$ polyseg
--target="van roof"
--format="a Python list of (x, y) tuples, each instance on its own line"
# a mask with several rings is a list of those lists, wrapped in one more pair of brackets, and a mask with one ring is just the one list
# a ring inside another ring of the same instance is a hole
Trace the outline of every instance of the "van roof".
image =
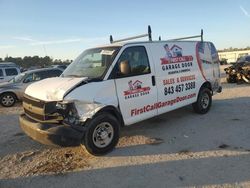
[[(201, 29), (201, 31), (199, 35), (197, 35), (181, 37), (173, 39), (165, 40), (166, 41), (161, 40), (161, 36), (159, 36), (159, 40), (153, 41), (152, 38), (152, 32), (150, 24), (149, 26), (148, 24), (147, 33), (142, 34), (125, 38), (114, 40), (112, 35), (110, 35), (110, 44), (101, 46), (99, 47), (121, 47), (126, 45), (137, 44), (154, 43), (163, 43), (172, 42), (176, 43), (183, 42), (199, 42), (196, 40), (197, 41), (192, 41), (189, 39), (200, 38), (200, 41), (204, 42), (203, 37), (203, 29)], [(135, 39), (144, 38), (146, 37), (149, 39), (146, 41), (135, 41)], [(132, 42), (127, 42), (127, 41), (131, 41)]]
[[(160, 41), (135, 41), (127, 42), (123, 42), (108, 44), (103, 45), (94, 47), (93, 48), (111, 47), (121, 47), (127, 45), (135, 44), (135, 45), (139, 44), (154, 43), (167, 43), (171, 42), (174, 43), (178, 43), (182, 42), (183, 44), (183, 42), (187, 43), (202, 42), (199, 40), (162, 40)], [(210, 42), (208, 41), (202, 41), (205, 42)]]

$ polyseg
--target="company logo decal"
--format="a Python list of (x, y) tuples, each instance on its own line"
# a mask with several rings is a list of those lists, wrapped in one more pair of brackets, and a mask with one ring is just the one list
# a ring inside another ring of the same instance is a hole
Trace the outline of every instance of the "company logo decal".
[(143, 83), (141, 81), (137, 80), (133, 82), (131, 79), (128, 83), (128, 90), (124, 92), (125, 99), (127, 99), (141, 96), (149, 94), (150, 88), (151, 87), (143, 87)]
[(168, 44), (166, 44), (165, 43), (164, 48), (166, 52), (165, 57), (163, 58), (161, 58), (161, 64), (164, 65), (164, 64), (177, 63), (191, 61), (193, 61), (193, 56), (183, 56), (182, 54), (182, 50), (183, 52), (182, 48), (176, 45), (173, 45), (170, 49)]
[(174, 74), (179, 73), (186, 72), (190, 71), (190, 67), (192, 67), (193, 57), (194, 56), (188, 55), (183, 56), (183, 49), (177, 45), (174, 44), (171, 48), (168, 44), (166, 44), (163, 46), (165, 51), (165, 55), (164, 57), (159, 60), (161, 60), (162, 70), (164, 71), (168, 71), (168, 74)]

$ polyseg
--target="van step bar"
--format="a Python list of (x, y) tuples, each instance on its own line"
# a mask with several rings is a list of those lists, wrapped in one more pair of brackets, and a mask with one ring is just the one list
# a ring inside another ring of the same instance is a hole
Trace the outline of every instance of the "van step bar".
[[(111, 34), (110, 36), (110, 41), (111, 45), (113, 43), (117, 43), (125, 41), (132, 40), (140, 38), (148, 37), (149, 41), (152, 41), (152, 31), (150, 25), (148, 25), (148, 32), (147, 34), (143, 34), (135, 36), (130, 37), (117, 40), (113, 40), (113, 36)], [(201, 41), (203, 41), (203, 29), (201, 29), (201, 34), (199, 35), (185, 37), (172, 39), (168, 39), (167, 41), (171, 41), (169, 40), (175, 41), (188, 39), (197, 38), (201, 38)], [(161, 36), (159, 36), (159, 41), (161, 41)]]

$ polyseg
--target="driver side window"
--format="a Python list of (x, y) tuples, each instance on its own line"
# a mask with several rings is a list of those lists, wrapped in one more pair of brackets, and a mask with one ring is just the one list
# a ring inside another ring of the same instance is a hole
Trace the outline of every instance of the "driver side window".
[(119, 78), (124, 77), (140, 75), (147, 74), (151, 72), (148, 58), (145, 47), (141, 46), (137, 46), (135, 47), (129, 47), (123, 51), (116, 65), (115, 72), (116, 70), (115, 77)]

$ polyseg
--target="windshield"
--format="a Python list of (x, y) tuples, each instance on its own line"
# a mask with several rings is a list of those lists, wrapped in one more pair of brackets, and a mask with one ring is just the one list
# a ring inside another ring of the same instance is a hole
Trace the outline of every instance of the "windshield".
[(19, 74), (7, 82), (13, 83), (17, 83), (21, 82), (21, 81), (25, 75), (26, 74), (23, 73)]
[(63, 71), (62, 77), (87, 77), (91, 79), (95, 78), (102, 79), (104, 75), (112, 63), (116, 56), (120, 48), (118, 47), (108, 47), (104, 48), (100, 48), (90, 49), (85, 51), (73, 62), (68, 66), (64, 72)]

